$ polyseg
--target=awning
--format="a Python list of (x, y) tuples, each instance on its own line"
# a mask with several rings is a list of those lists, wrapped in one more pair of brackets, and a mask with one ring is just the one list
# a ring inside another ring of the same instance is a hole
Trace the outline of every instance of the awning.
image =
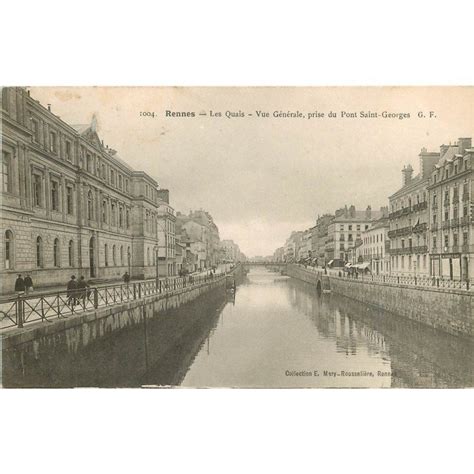
[(356, 268), (364, 270), (365, 269), (369, 268), (370, 264), (369, 262), (364, 262), (366, 263), (361, 263), (353, 266), (357, 267)]
[(330, 265), (334, 262), (334, 260), (330, 260), (327, 265), (329, 266)]
[(318, 259), (317, 257), (315, 258), (313, 258), (312, 261), (314, 263), (316, 263)]
[(344, 267), (349, 268), (353, 266), (352, 263), (349, 262), (344, 265), (346, 266)]

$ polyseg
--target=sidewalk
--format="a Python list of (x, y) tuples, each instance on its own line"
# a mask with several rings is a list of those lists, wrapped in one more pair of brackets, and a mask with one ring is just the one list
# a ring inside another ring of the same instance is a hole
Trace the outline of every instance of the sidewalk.
[[(64, 285), (44, 286), (38, 287), (34, 285), (34, 291), (28, 293), (28, 296), (34, 296), (37, 294), (51, 293), (58, 292), (63, 292), (67, 290), (67, 281)], [(112, 279), (105, 282), (91, 285), (91, 287), (96, 288), (100, 288), (106, 286), (118, 285), (124, 282), (121, 277), (120, 279), (112, 280)], [(13, 292), (0, 296), (0, 304), (4, 302), (18, 296), (13, 290)], [(172, 280), (176, 278), (180, 278), (178, 275), (166, 277), (167, 276), (160, 276), (159, 280), (163, 281), (167, 279)], [(190, 274), (193, 276), (197, 276), (209, 274), (209, 270), (202, 270), (204, 271), (197, 272)], [(215, 276), (216, 276), (222, 273), (225, 273), (224, 268), (220, 268), (216, 270)], [(144, 280), (133, 280), (133, 279), (129, 282), (131, 283)], [(149, 278), (145, 280), (155, 280), (153, 278)]]

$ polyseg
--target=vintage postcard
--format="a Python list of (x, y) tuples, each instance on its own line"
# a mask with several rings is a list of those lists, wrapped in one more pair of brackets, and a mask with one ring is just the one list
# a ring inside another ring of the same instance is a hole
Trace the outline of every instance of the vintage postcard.
[(465, 388), (474, 384), (474, 87), (5, 87), (1, 89), (1, 217), (0, 300), (1, 385), (5, 388), (60, 387), (410, 388)]

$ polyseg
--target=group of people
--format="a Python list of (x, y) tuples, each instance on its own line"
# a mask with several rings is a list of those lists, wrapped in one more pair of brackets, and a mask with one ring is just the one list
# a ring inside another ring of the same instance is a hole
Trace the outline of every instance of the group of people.
[(21, 274), (18, 274), (18, 276), (15, 282), (15, 292), (18, 294), (23, 294), (23, 292), (26, 296), (30, 291), (33, 291), (33, 282), (31, 277), (30, 274), (27, 274), (24, 279)]
[(69, 305), (75, 306), (81, 303), (81, 300), (84, 307), (86, 299), (90, 296), (90, 285), (85, 279), (83, 275), (77, 281), (75, 275), (72, 275), (70, 280), (67, 285), (67, 301)]

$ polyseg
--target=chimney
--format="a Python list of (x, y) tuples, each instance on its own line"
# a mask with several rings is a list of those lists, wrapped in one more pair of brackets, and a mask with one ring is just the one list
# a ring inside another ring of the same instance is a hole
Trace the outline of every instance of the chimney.
[(344, 215), (347, 219), (348, 215), (349, 217), (347, 205), (345, 205), (344, 211)]
[(47, 104), (48, 110), (49, 111), (51, 112), (51, 104)]
[(349, 213), (350, 217), (355, 217), (356, 213), (355, 206), (353, 205), (351, 205), (349, 209)]
[(470, 149), (472, 145), (472, 139), (470, 138), (459, 138), (458, 141), (458, 153), (464, 155), (467, 149)]
[(372, 217), (371, 211), (371, 207), (372, 206), (368, 205), (365, 213), (367, 221), (368, 219), (369, 221)]
[[(413, 169), (411, 165), (409, 163), (406, 167), (405, 165), (402, 171), (403, 181), (403, 186), (407, 185), (411, 180), (412, 178), (413, 173)], [(423, 154), (423, 149), (422, 152)]]
[(449, 147), (448, 145), (444, 145), (444, 144), (440, 146), (440, 157), (444, 156), (444, 155), (448, 149)]

